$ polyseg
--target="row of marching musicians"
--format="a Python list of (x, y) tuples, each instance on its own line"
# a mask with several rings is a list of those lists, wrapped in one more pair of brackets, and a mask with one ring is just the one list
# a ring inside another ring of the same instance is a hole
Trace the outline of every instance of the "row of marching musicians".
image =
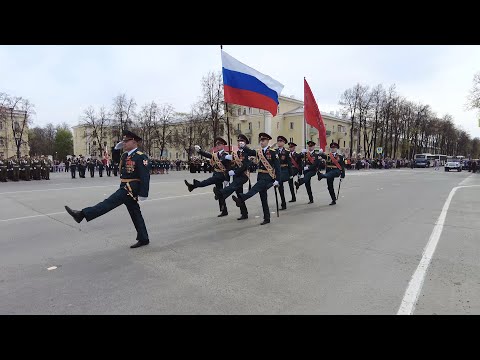
[[(190, 193), (194, 189), (214, 185), (213, 191), (219, 203), (220, 213), (219, 217), (227, 216), (228, 212), (225, 200), (231, 195), (236, 204), (240, 208), (241, 216), (238, 220), (248, 219), (248, 211), (245, 202), (259, 192), (264, 216), (262, 225), (270, 223), (270, 212), (268, 204), (267, 190), (273, 186), (280, 194), (282, 211), (287, 209), (284, 191), (284, 182), (288, 182), (292, 198), (289, 202), (296, 202), (296, 192), (304, 184), (309, 198), (309, 204), (314, 203), (311, 187), (311, 180), (316, 174), (319, 181), (325, 178), (331, 198), (331, 205), (335, 205), (337, 199), (333, 184), (336, 177), (345, 178), (345, 165), (343, 156), (337, 153), (339, 146), (334, 141), (330, 145), (331, 152), (327, 155), (321, 148), (319, 152), (315, 151), (315, 144), (312, 140), (307, 143), (309, 149), (303, 149), (300, 153), (296, 152), (296, 143), (288, 142), (289, 150), (285, 148), (288, 140), (283, 136), (277, 136), (277, 148), (273, 149), (268, 145), (272, 137), (265, 133), (259, 133), (260, 150), (253, 150), (248, 147), (249, 142), (247, 137), (241, 133), (238, 137), (238, 151), (230, 155), (223, 149), (228, 143), (220, 137), (215, 138), (215, 151), (211, 154), (202, 150), (199, 145), (195, 145), (195, 150), (201, 155), (210, 159), (211, 164), (214, 168), (214, 172), (211, 177), (203, 181), (193, 180), (193, 184), (185, 182)], [(257, 182), (247, 193), (243, 193), (243, 185), (250, 181), (248, 169), (251, 161), (257, 162), (258, 166)], [(326, 168), (325, 174), (319, 172), (322, 162)], [(233, 181), (224, 187), (224, 182), (229, 182), (232, 175)], [(294, 181), (294, 176), (298, 176), (298, 181)]]
[(0, 156), (0, 182), (7, 182), (8, 180), (15, 181), (23, 180), (27, 181), (34, 180), (39, 180), (43, 179), (48, 180), (50, 179), (50, 175), (51, 161), (43, 155), (39, 157), (35, 156), (31, 158), (27, 154), (18, 159), (14, 156), (6, 160), (2, 153)]

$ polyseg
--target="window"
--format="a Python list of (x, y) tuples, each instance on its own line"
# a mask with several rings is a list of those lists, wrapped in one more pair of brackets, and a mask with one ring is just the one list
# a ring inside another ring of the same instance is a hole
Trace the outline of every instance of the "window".
[(107, 147), (107, 142), (105, 140), (104, 145), (104, 147)]
[(0, 156), (4, 156), (4, 152), (0, 152)]
[(185, 159), (185, 152), (183, 152), (183, 159)]
[(178, 160), (178, 152), (176, 152), (176, 157)]
[(294, 123), (292, 122), (290, 122), (290, 129), (293, 130), (294, 128)]
[(260, 129), (261, 124), (259, 120), (258, 123), (258, 129)]
[(0, 130), (3, 130), (3, 122), (0, 121)]
[(93, 141), (93, 146), (96, 146), (96, 141)]
[(243, 115), (246, 115), (246, 108), (243, 108)]
[(344, 148), (346, 144), (346, 141), (344, 141), (344, 146), (343, 144)]
[(247, 138), (249, 139), (249, 143), (252, 143), (251, 137)]
[(253, 123), (249, 122), (248, 127), (249, 130), (252, 130), (252, 124)]
[(277, 131), (279, 128), (279, 122), (276, 123), (277, 127)]
[(277, 114), (280, 113), (280, 108), (278, 104), (277, 110)]
[(240, 132), (241, 128), (241, 124), (237, 124), (237, 128)]
[(252, 109), (253, 108), (249, 107), (249, 114), (252, 114)]
[(290, 137), (289, 142), (293, 142), (293, 138), (291, 138)]
[(240, 107), (237, 111), (238, 116), (240, 116), (241, 115), (241, 111)]
[(340, 125), (338, 125), (338, 132), (342, 132), (342, 126)]
[(2, 146), (3, 148), (4, 144), (4, 140), (2, 139), (0, 139), (0, 146)]

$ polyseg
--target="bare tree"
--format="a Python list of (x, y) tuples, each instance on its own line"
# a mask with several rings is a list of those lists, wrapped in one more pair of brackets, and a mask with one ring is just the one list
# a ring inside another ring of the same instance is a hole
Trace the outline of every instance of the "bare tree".
[(361, 86), (358, 82), (354, 87), (345, 91), (341, 96), (339, 104), (344, 106), (344, 110), (348, 111), (350, 114), (351, 123), (350, 134), (350, 147), (349, 156), (352, 157), (353, 151), (353, 142), (354, 132), (356, 132), (357, 126), (356, 128), (355, 118), (358, 109), (359, 95), (361, 91)]
[(480, 72), (479, 72), (474, 75), (473, 84), (472, 88), (468, 97), (467, 109), (473, 110), (475, 109), (480, 110)]
[(81, 124), (86, 126), (91, 131), (90, 135), (87, 131), (85, 136), (89, 137), (95, 141), (101, 157), (103, 153), (103, 141), (106, 136), (109, 127), (111, 122), (105, 107), (102, 106), (96, 114), (94, 107), (91, 106), (85, 110), (80, 122)]
[(31, 122), (31, 116), (35, 113), (34, 106), (28, 99), (24, 99), (20, 97), (11, 97), (7, 100), (7, 104), (8, 109), (9, 119), (11, 123), (11, 127), (17, 151), (17, 158), (21, 158), (21, 153), (20, 149), (22, 145), (26, 145), (28, 143), (23, 140), (24, 135), (26, 130)]
[(117, 141), (120, 141), (122, 131), (133, 125), (133, 121), (135, 118), (135, 113), (136, 103), (133, 97), (129, 99), (126, 94), (120, 94), (113, 99), (113, 103), (111, 111), (112, 122), (113, 136), (117, 136)]
[(175, 114), (173, 106), (169, 104), (164, 104), (158, 108), (158, 115), (155, 119), (155, 127), (154, 127), (156, 138), (159, 143), (160, 149), (160, 157), (162, 157), (164, 150), (169, 144), (170, 136), (172, 131), (171, 127), (173, 122), (173, 118)]

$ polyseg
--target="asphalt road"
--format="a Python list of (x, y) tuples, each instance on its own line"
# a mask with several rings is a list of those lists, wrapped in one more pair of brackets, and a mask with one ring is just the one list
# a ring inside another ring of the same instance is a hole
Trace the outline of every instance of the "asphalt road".
[[(129, 248), (135, 241), (135, 230), (125, 207), (120, 207), (94, 221), (78, 224), (64, 211), (64, 204), (76, 209), (96, 204), (116, 190), (120, 179), (113, 177), (73, 179), (66, 173), (52, 174), (51, 180), (0, 184), (0, 314), (396, 314), (402, 302), (452, 188), (459, 186), (449, 205), (433, 257), (428, 260), (428, 267), (412, 313), (417, 314), (480, 314), (480, 238), (479, 234), (480, 174), (450, 173), (428, 169), (348, 171), (336, 206), (331, 206), (325, 180), (313, 182), (315, 203), (310, 205), (304, 187), (300, 188), (296, 203), (291, 204), (266, 226), (260, 226), (262, 215), (259, 195), (247, 201), (250, 219), (238, 222), (239, 210), (231, 199), (227, 200), (229, 216), (218, 219), (218, 203), (214, 201), (211, 187), (188, 192), (182, 179), (192, 180), (194, 175), (184, 171), (152, 176), (149, 199), (141, 204), (151, 242), (149, 246), (136, 249)], [(274, 191), (269, 189), (270, 212), (275, 212)], [(201, 180), (210, 175), (202, 173), (194, 176)], [(286, 183), (287, 202), (291, 196)]]

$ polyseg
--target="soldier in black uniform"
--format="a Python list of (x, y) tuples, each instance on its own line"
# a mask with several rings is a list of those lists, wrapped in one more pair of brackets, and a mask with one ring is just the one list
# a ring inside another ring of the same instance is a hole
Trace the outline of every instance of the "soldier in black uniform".
[(3, 182), (7, 182), (7, 162), (4, 158), (4, 156), (2, 153), (0, 156), (0, 181)]
[(292, 174), (289, 179), (289, 181), (288, 181), (292, 199), (288, 202), (296, 202), (296, 196), (294, 188), (294, 182), (293, 177), (296, 176), (301, 176), (302, 174), (302, 155), (298, 153), (295, 151), (297, 144), (291, 142), (289, 143), (288, 143), (290, 151), (290, 160), (292, 165), (291, 170), (292, 168)]
[(138, 150), (138, 144), (142, 139), (135, 134), (127, 130), (123, 130), (123, 148), (124, 152), (121, 157), (120, 164), (120, 173), (121, 183), (119, 189), (108, 198), (94, 206), (85, 208), (80, 211), (73, 210), (66, 206), (65, 207), (68, 213), (79, 223), (85, 218), (88, 222), (107, 213), (122, 204), (125, 204), (135, 227), (137, 234), (137, 243), (130, 247), (135, 248), (149, 244), (149, 238), (143, 217), (138, 202), (144, 200), (148, 197), (150, 177), (149, 161), (147, 156), (142, 152)]
[(107, 176), (110, 177), (111, 175), (111, 161), (112, 160), (108, 159), (105, 165), (105, 168)]
[(270, 213), (268, 203), (267, 191), (270, 187), (279, 185), (279, 181), (275, 180), (281, 175), (280, 165), (276, 151), (271, 149), (268, 145), (271, 136), (265, 133), (260, 133), (259, 137), (261, 149), (256, 150), (258, 161), (258, 172), (256, 184), (245, 194), (238, 194), (238, 199), (234, 194), (232, 198), (236, 203), (238, 207), (242, 206), (245, 201), (259, 192), (261, 200), (264, 215), (264, 219), (261, 225), (264, 225), (270, 223)]
[[(337, 151), (339, 147), (338, 143), (333, 142), (330, 144), (331, 152), (328, 156), (322, 152), (320, 155), (322, 158), (326, 160), (326, 174), (318, 173), (318, 179), (319, 181), (324, 178), (328, 179), (327, 180), (328, 191), (329, 191), (332, 201), (329, 205), (336, 205), (336, 197), (334, 188), (333, 184), (335, 178), (340, 176), (342, 180), (345, 176), (345, 165), (343, 156), (338, 154)], [(337, 162), (338, 166), (334, 163)], [(331, 159), (335, 159), (335, 161)]]
[(94, 176), (95, 170), (95, 159), (91, 158), (90, 157), (87, 161), (87, 167), (90, 173), (90, 175), (93, 179)]
[(281, 200), (281, 208), (278, 210), (286, 210), (286, 203), (284, 191), (284, 187), (283, 183), (288, 181), (293, 178), (293, 173), (291, 159), (288, 151), (284, 147), (288, 140), (283, 136), (278, 136), (277, 139), (277, 149), (276, 149), (280, 164), (280, 170), (281, 168), (280, 176), (277, 177), (279, 184), (278, 188)]
[(36, 180), (40, 180), (41, 178), (41, 165), (40, 161), (36, 155), (33, 159), (32, 163), (33, 175), (33, 179)]
[(103, 173), (104, 167), (103, 162), (101, 160), (97, 160), (97, 164), (99, 173), (99, 177), (103, 177)]
[(15, 181), (19, 181), (19, 175), (20, 171), (19, 163), (15, 157), (16, 156), (13, 156), (10, 161), (12, 174), (12, 180)]
[[(213, 189), (216, 201), (221, 198), (224, 202), (234, 191), (238, 195), (243, 193), (243, 185), (249, 181), (249, 174), (248, 167), (250, 163), (248, 156), (255, 156), (256, 154), (255, 150), (252, 150), (245, 146), (250, 143), (246, 135), (240, 134), (237, 139), (239, 148), (235, 154), (226, 156), (226, 160), (231, 160), (231, 168), (229, 171), (229, 176), (233, 176), (233, 181), (226, 187), (221, 190), (215, 186)], [(241, 217), (236, 220), (241, 220), (248, 219), (248, 211), (244, 202), (240, 208), (241, 213)]]
[(70, 164), (71, 177), (72, 179), (76, 178), (76, 174), (77, 160), (75, 157), (75, 155), (72, 155), (71, 161)]
[[(197, 188), (209, 186), (214, 184), (220, 191), (223, 187), (223, 181), (229, 181), (228, 171), (230, 171), (231, 161), (226, 158), (229, 155), (224, 151), (224, 147), (228, 143), (222, 138), (218, 136), (215, 140), (216, 151), (212, 154), (201, 150), (200, 146), (195, 145), (195, 150), (201, 155), (209, 159), (213, 167), (214, 165), (214, 172), (211, 177), (203, 181), (199, 181), (194, 178), (193, 184), (188, 183), (187, 180), (184, 181), (189, 191), (190, 192)], [(218, 198), (221, 213), (217, 217), (227, 216), (228, 214), (227, 207), (224, 198)]]
[(307, 143), (308, 147), (308, 152), (305, 148), (302, 152), (303, 154), (303, 177), (296, 181), (295, 184), (297, 191), (300, 186), (304, 184), (306, 188), (309, 199), (309, 204), (313, 204), (313, 196), (311, 188), (311, 178), (317, 173), (320, 163), (319, 157), (314, 148), (316, 142), (310, 141)]
[(85, 159), (81, 154), (80, 157), (78, 161), (77, 165), (79, 172), (79, 177), (81, 178), (85, 178), (86, 167), (86, 163)]
[(30, 171), (31, 163), (29, 158), (28, 155), (25, 155), (20, 161), (20, 171), (22, 174), (22, 176), (21, 176), (25, 181), (29, 181), (31, 180), (31, 176)]

